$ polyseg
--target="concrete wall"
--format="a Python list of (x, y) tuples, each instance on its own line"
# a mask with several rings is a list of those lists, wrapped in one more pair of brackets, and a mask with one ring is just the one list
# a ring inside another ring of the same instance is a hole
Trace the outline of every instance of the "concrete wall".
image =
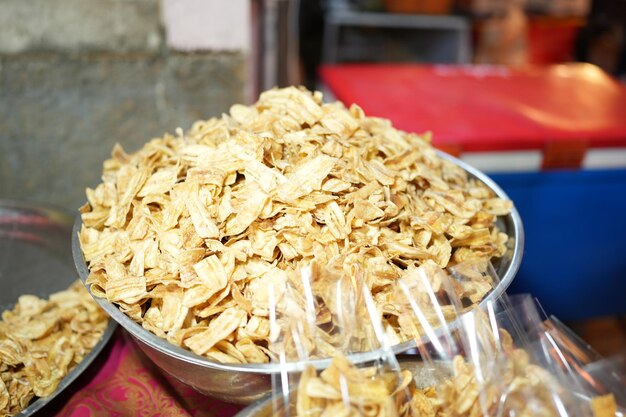
[[(187, 128), (196, 119), (219, 115), (236, 102), (244, 102), (247, 83), (247, 45), (245, 41), (232, 42), (232, 33), (180, 31), (190, 13), (208, 26), (217, 21), (249, 26), (246, 0), (236, 0), (221, 15), (215, 7), (205, 11), (186, 7), (174, 0), (15, 0), (0, 0), (0, 197), (44, 201), (76, 209), (84, 202), (84, 188), (99, 182), (102, 164), (116, 141), (132, 152), (151, 138), (179, 127)], [(177, 11), (173, 15), (162, 13), (165, 9)], [(179, 34), (172, 38), (167, 31)], [(206, 0), (211, 4), (220, 0)]]

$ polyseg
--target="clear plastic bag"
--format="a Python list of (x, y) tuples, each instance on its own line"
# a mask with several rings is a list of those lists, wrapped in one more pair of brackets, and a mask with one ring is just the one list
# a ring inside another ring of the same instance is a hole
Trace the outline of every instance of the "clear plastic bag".
[(283, 287), (270, 289), (270, 315), (272, 334), (269, 349), (283, 370), (273, 381), (272, 414), (288, 417), (321, 416), (469, 416), (473, 417), (566, 416), (577, 417), (619, 415), (617, 407), (611, 414), (612, 397), (597, 396), (624, 391), (623, 379), (607, 370), (596, 370), (592, 380), (587, 367), (599, 358), (555, 318), (547, 318), (532, 297), (503, 297), (483, 302), (480, 308), (467, 309), (468, 301), (458, 298), (455, 285), (481, 274), (484, 282), (495, 283), (498, 279), (492, 268), (485, 270), (470, 264), (463, 264), (444, 270), (428, 265), (415, 269), (398, 281), (387, 305), (375, 302), (376, 290), (362, 280), (357, 266), (347, 274), (314, 265), (289, 278)]

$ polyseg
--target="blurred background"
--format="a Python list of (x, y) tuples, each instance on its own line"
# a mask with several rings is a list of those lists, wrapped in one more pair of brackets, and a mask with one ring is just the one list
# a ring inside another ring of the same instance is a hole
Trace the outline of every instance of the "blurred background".
[(318, 79), (316, 68), (321, 62), (382, 61), (468, 64), (498, 64), (517, 67), (528, 65), (544, 65), (574, 61), (591, 62), (619, 78), (623, 78), (626, 72), (624, 33), (626, 22), (626, 2), (618, 0), (336, 0), (301, 1), (300, 14), (300, 53), (305, 83), (312, 88)]
[[(434, 144), (487, 172), (510, 194), (523, 218), (527, 234), (524, 262), (511, 291), (534, 293), (549, 312), (569, 321), (588, 338), (596, 332), (597, 346), (604, 354), (626, 347), (626, 258), (620, 255), (621, 237), (626, 234), (626, 79), (626, 0), (45, 0), (0, 0), (0, 197), (43, 201), (75, 209), (84, 202), (84, 188), (98, 183), (102, 164), (117, 141), (132, 152), (149, 139), (190, 125), (194, 120), (218, 116), (236, 102), (251, 103), (266, 88), (296, 84), (324, 91), (326, 98), (359, 103), (369, 115), (388, 117), (402, 130), (434, 133)], [(592, 319), (596, 327), (583, 326)]]

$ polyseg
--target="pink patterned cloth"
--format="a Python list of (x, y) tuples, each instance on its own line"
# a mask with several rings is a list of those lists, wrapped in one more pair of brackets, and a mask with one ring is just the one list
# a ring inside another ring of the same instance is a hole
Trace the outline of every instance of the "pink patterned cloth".
[(213, 417), (232, 417), (243, 407), (218, 401), (202, 395), (161, 372), (154, 364), (149, 361), (124, 332), (119, 328), (109, 345), (83, 375), (57, 400), (51, 406), (50, 413), (59, 417), (172, 417), (176, 416)]

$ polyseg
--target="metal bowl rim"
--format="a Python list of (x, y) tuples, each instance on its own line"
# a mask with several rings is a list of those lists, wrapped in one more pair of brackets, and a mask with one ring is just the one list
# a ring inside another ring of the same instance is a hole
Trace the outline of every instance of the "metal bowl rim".
[[(105, 299), (91, 295), (97, 303), (118, 323), (142, 343), (155, 350), (181, 361), (209, 369), (233, 372), (243, 372), (257, 374), (270, 374), (282, 372), (293, 372), (302, 371), (307, 365), (312, 365), (317, 369), (323, 369), (330, 364), (331, 358), (283, 363), (247, 364), (225, 364), (216, 362), (175, 345), (145, 329), (125, 314), (113, 304)], [(499, 283), (478, 305), (481, 306), (497, 300), (509, 286), (519, 269), (523, 253), (524, 237), (522, 222), (518, 212), (514, 205), (509, 216), (513, 222), (512, 234), (515, 238), (509, 267)], [(508, 195), (492, 180), (482, 172), (455, 157), (441, 151), (437, 150), (437, 154), (444, 159), (459, 166), (486, 185), (500, 198), (509, 200)], [(80, 212), (76, 217), (73, 228), (72, 241), (72, 252), (75, 265), (81, 280), (87, 287), (91, 294), (91, 289), (85, 283), (89, 273), (83, 256), (78, 237), (82, 223)], [(358, 363), (376, 360), (381, 354), (381, 349), (366, 352), (351, 354), (350, 358), (353, 362)], [(415, 347), (417, 342), (410, 340), (392, 347), (393, 353), (400, 353)]]

